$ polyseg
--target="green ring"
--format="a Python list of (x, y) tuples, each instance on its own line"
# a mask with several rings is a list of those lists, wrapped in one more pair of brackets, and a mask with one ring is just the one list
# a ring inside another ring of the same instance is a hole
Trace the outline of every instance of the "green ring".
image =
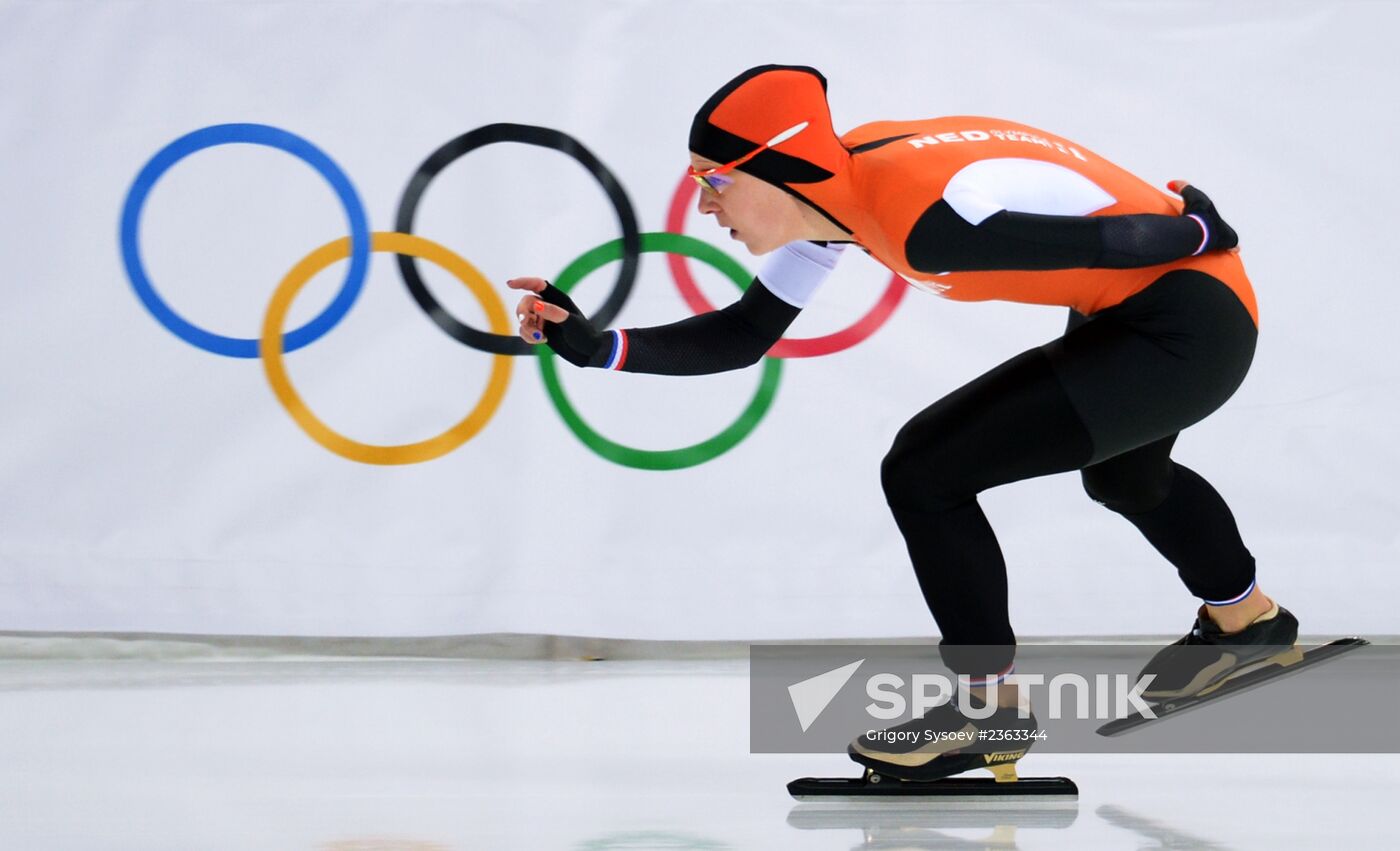
[[(568, 427), (586, 446), (605, 459), (624, 466), (652, 470), (676, 470), (698, 465), (714, 459), (735, 446), (750, 434), (767, 412), (775, 397), (782, 370), (782, 360), (764, 357), (764, 368), (756, 395), (735, 421), (716, 436), (691, 446), (668, 450), (643, 450), (626, 446), (604, 437), (584, 422), (565, 396), (558, 375), (553, 352), (546, 346), (536, 346), (542, 377), (548, 394)], [(710, 244), (683, 234), (653, 232), (641, 234), (641, 252), (681, 254), (711, 265), (727, 276), (743, 291), (749, 286), (751, 275), (738, 262)], [(622, 240), (614, 240), (590, 250), (571, 262), (556, 278), (553, 285), (566, 292), (590, 273), (609, 263), (622, 259)]]

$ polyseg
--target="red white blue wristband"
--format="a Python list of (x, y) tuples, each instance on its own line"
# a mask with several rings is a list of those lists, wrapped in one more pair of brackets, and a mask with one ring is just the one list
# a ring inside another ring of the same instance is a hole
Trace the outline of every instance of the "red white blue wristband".
[(1209, 241), (1210, 234), (1206, 223), (1200, 215), (1196, 214), (1188, 214), (1189, 217), (1197, 221), (1202, 230), (1202, 239), (1198, 248), (1193, 252), (1192, 256), (1197, 256), (1204, 252)]
[(605, 369), (621, 371), (626, 359), (628, 346), (626, 331), (619, 329), (609, 330), (613, 340), (612, 352), (604, 366)]

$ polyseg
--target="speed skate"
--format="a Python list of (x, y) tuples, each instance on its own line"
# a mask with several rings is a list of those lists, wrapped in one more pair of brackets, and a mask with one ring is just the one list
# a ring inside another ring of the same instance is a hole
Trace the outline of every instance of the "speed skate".
[[(1018, 778), (1016, 764), (1034, 744), (1047, 736), (1028, 707), (985, 705), (983, 696), (970, 695), (968, 709), (975, 709), (984, 717), (972, 718), (951, 702), (940, 704), (920, 717), (885, 730), (871, 730), (851, 742), (846, 753), (865, 770), (860, 778), (803, 778), (788, 784), (789, 793), (799, 801), (818, 802), (868, 801), (902, 802), (944, 799), (964, 804), (974, 801), (1018, 800), (1045, 802), (1077, 800), (1077, 786), (1066, 777)], [(990, 771), (992, 778), (963, 776), (976, 768)]]
[(1110, 737), (1119, 735), (1254, 688), (1336, 658), (1350, 651), (1371, 644), (1365, 638), (1349, 637), (1336, 640), (1305, 651), (1295, 646), (1290, 652), (1266, 665), (1237, 675), (1194, 695), (1163, 700), (1150, 704), (1152, 716), (1136, 713), (1107, 723), (1098, 728), (1097, 734)]

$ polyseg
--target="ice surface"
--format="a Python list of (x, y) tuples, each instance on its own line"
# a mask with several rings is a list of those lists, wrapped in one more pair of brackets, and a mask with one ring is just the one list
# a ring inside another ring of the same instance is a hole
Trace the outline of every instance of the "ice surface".
[(1023, 775), (1067, 775), (1081, 787), (1077, 809), (1040, 810), (1017, 806), (891, 809), (852, 807), (830, 810), (792, 802), (783, 787), (794, 777), (855, 775), (856, 766), (840, 755), (749, 755), (747, 661), (378, 661), (0, 661), (0, 849), (316, 849), (320, 851), (487, 849), (612, 849), (1237, 848), (1393, 848), (1400, 756), (1267, 755), (1087, 756), (1033, 753), (1021, 763)]

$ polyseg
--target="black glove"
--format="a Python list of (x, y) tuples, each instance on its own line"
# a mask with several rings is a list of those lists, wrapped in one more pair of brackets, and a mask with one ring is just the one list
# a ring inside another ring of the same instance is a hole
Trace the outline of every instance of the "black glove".
[(1194, 253), (1198, 255), (1210, 250), (1226, 250), (1236, 247), (1239, 241), (1237, 233), (1223, 220), (1206, 194), (1183, 181), (1172, 181), (1167, 187), (1180, 195), (1185, 203), (1182, 215), (1198, 217), (1205, 227), (1206, 237), (1201, 247)]
[(612, 335), (596, 330), (566, 293), (549, 283), (537, 296), (543, 301), (566, 310), (569, 315), (561, 323), (545, 319), (545, 343), (558, 355), (578, 367), (603, 367), (612, 353), (613, 342)]

